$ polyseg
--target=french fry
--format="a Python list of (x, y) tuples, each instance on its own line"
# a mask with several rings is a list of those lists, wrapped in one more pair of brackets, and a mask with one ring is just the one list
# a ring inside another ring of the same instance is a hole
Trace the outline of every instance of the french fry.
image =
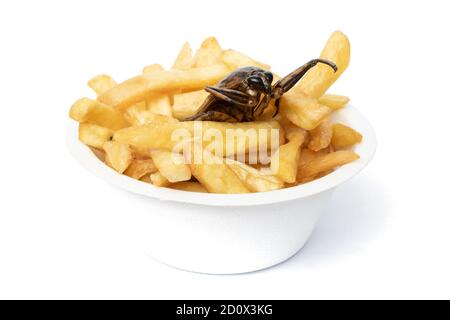
[(306, 136), (306, 132), (297, 132), (291, 136), (291, 140), (286, 144), (280, 146), (279, 148), (271, 158), (271, 169), (274, 173), (276, 177), (283, 181), (287, 183), (292, 183), (296, 182), (296, 178), (298, 169), (298, 165), (300, 154), (300, 148), (303, 143)]
[(333, 62), (337, 65), (338, 69), (336, 73), (328, 66), (323, 64), (318, 64), (307, 73), (293, 90), (296, 92), (300, 91), (314, 98), (320, 98), (328, 89), (340, 76), (344, 72), (348, 66), (350, 61), (350, 43), (346, 35), (339, 31), (335, 31), (328, 40), (320, 56), (320, 58), (329, 60)]
[(164, 68), (159, 64), (150, 64), (152, 65), (148, 65), (143, 68), (143, 73), (145, 74), (149, 74), (156, 73), (162, 71), (164, 71)]
[(163, 115), (157, 114), (147, 110), (137, 110), (133, 108), (128, 108), (124, 115), (124, 116), (131, 125), (136, 126), (144, 125), (154, 123), (164, 123), (168, 122), (171, 123), (175, 123), (179, 121), (174, 118)]
[(106, 155), (105, 151), (101, 149), (93, 147), (90, 147), (91, 150), (98, 159), (103, 162), (105, 161)]
[(332, 130), (332, 137), (331, 142), (334, 149), (338, 150), (352, 146), (362, 141), (362, 135), (355, 130), (349, 127), (339, 123), (333, 125)]
[(226, 164), (240, 179), (248, 189), (252, 192), (262, 192), (280, 189), (283, 188), (284, 184), (280, 179), (272, 175), (267, 174), (241, 162), (230, 159), (226, 159)]
[(222, 63), (222, 49), (219, 44), (215, 37), (209, 37), (204, 40), (200, 47), (197, 51), (193, 59), (193, 63), (195, 68), (201, 67), (205, 67), (216, 64)]
[[(136, 147), (150, 149), (159, 149), (172, 151), (185, 141), (189, 141), (193, 142), (196, 133), (200, 130), (203, 136), (198, 136), (203, 148), (211, 144), (211, 140), (206, 138), (206, 133), (214, 131), (218, 133), (224, 138), (223, 149), (223, 155), (230, 156), (247, 153), (251, 147), (268, 150), (272, 148), (272, 139), (271, 134), (272, 130), (280, 130), (280, 126), (277, 121), (257, 122), (235, 123), (201, 121), (185, 121), (187, 122), (169, 123), (158, 123), (136, 127), (125, 128), (116, 132), (113, 138), (116, 141)], [(279, 140), (273, 142), (277, 145), (284, 143), (284, 136), (280, 133)], [(231, 130), (235, 135), (226, 140), (227, 134), (227, 130)], [(248, 143), (255, 134), (255, 147)], [(268, 133), (260, 136), (259, 132)], [(175, 134), (183, 134), (181, 137)]]
[(128, 167), (131, 163), (133, 159), (131, 150), (128, 145), (119, 143), (114, 141), (109, 141), (103, 144), (103, 148), (106, 153), (106, 157), (105, 161), (108, 165), (119, 173), (123, 173)]
[(192, 49), (189, 43), (187, 41), (183, 46), (173, 64), (172, 69), (181, 70), (187, 70), (193, 67), (193, 64)]
[(187, 181), (191, 179), (191, 172), (189, 166), (184, 163), (184, 158), (179, 154), (173, 153), (169, 151), (159, 150), (154, 150), (150, 153), (156, 167), (159, 171), (168, 181), (172, 183), (184, 181)]
[(87, 145), (95, 148), (102, 149), (105, 142), (109, 141), (112, 139), (114, 132), (110, 129), (93, 124), (89, 123), (80, 123), (78, 133), (80, 141)]
[(215, 193), (248, 193), (249, 191), (247, 188), (235, 173), (225, 164), (224, 159), (214, 156), (205, 150), (193, 148), (195, 150), (199, 150), (203, 153), (202, 158), (204, 160), (190, 165), (192, 174), (207, 190), (208, 192)]
[(348, 104), (350, 100), (348, 97), (339, 95), (325, 94), (318, 99), (319, 103), (320, 103), (332, 109), (332, 110), (336, 110), (340, 109), (344, 107)]
[(343, 150), (330, 153), (314, 159), (310, 161), (301, 167), (300, 167), (297, 175), (297, 179), (299, 180), (310, 177), (313, 177), (321, 173), (335, 168), (359, 159), (359, 157), (355, 152)]
[(331, 141), (333, 135), (333, 131), (332, 126), (328, 120), (324, 120), (315, 128), (309, 132), (310, 136), (310, 140), (308, 146), (308, 148), (314, 151), (318, 151), (324, 149), (328, 147)]
[(101, 74), (93, 78), (88, 81), (88, 86), (98, 95), (100, 95), (111, 89), (118, 84), (116, 82), (111, 76), (105, 74)]
[(280, 113), (296, 125), (306, 130), (311, 130), (318, 126), (322, 120), (323, 120), (332, 113), (332, 109), (319, 103), (316, 99), (312, 98), (301, 92), (294, 92), (288, 91), (281, 99), (281, 104)]
[(174, 102), (172, 107), (173, 115), (176, 118), (180, 120), (186, 119), (188, 117), (194, 115), (199, 108), (208, 96), (210, 94), (204, 90), (200, 90), (196, 91), (178, 94), (174, 94)]
[(208, 193), (208, 192), (200, 183), (196, 182), (189, 182), (185, 181), (187, 182), (180, 182), (170, 185), (170, 188), (183, 191), (193, 192)]
[(114, 130), (116, 130), (129, 126), (125, 120), (120, 112), (112, 107), (102, 103), (86, 98), (82, 98), (72, 105), (69, 115), (71, 118), (81, 123), (91, 123)]
[(126, 170), (125, 169), (124, 174), (132, 178), (136, 179), (140, 179), (146, 175), (153, 173), (157, 171), (157, 169), (153, 162), (153, 160), (149, 159), (142, 160), (138, 159), (134, 159), (130, 164)]
[(171, 184), (170, 183), (159, 171), (151, 174), (150, 173), (149, 179), (152, 184), (159, 187), (167, 187)]
[(319, 151), (313, 151), (306, 147), (301, 149), (299, 161), (298, 166), (299, 168), (303, 166), (313, 160), (317, 158), (325, 155), (329, 153), (329, 149), (323, 149)]
[(161, 71), (148, 74), (142, 74), (119, 84), (105, 93), (99, 96), (98, 101), (117, 108), (123, 110), (128, 107), (145, 99), (155, 93), (163, 93), (186, 92), (198, 90), (205, 88), (206, 86), (215, 84), (229, 73), (229, 69), (223, 64), (217, 64), (202, 68), (195, 68), (187, 70), (179, 70)]
[(146, 174), (148, 175), (145, 175), (139, 179), (140, 181), (145, 182), (151, 184), (152, 184), (151, 177), (150, 179), (151, 174)]
[(257, 61), (241, 53), (231, 49), (223, 51), (222, 55), (222, 59), (225, 64), (231, 69), (229, 70), (234, 70), (242, 67), (253, 66), (258, 67), (265, 70), (270, 70), (270, 66), (266, 64)]
[(152, 95), (152, 97), (148, 98), (146, 101), (147, 105), (147, 109), (151, 112), (155, 114), (163, 115), (168, 117), (172, 117), (172, 109), (170, 99), (168, 95)]

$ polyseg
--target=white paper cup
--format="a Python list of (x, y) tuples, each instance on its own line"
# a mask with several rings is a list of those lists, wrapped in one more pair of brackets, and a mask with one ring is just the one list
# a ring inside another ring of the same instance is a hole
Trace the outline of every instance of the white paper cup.
[(71, 153), (80, 164), (95, 175), (116, 186), (141, 196), (129, 197), (130, 207), (143, 209), (140, 225), (143, 226), (146, 251), (157, 260), (181, 269), (198, 272), (216, 274), (228, 274), (248, 272), (266, 268), (281, 263), (295, 254), (303, 247), (313, 231), (335, 188), (356, 175), (371, 161), (376, 149), (376, 137), (368, 120), (354, 107), (349, 106), (334, 113), (332, 120), (341, 122), (350, 126), (362, 133), (364, 141), (353, 149), (361, 156), (359, 160), (341, 167), (328, 175), (300, 186), (269, 192), (231, 195), (225, 194), (211, 194), (188, 192), (159, 187), (118, 174), (103, 163), (84, 145), (78, 139), (77, 123), (71, 122), (68, 128), (67, 141)]

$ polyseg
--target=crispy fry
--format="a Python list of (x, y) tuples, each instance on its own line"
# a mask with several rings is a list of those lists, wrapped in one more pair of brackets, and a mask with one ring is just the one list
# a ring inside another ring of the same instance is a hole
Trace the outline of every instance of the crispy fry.
[(175, 123), (179, 120), (164, 115), (156, 114), (150, 111), (146, 110), (137, 110), (133, 108), (128, 108), (124, 115), (124, 116), (131, 125), (136, 126), (144, 125), (154, 123), (164, 123), (168, 122), (171, 123)]
[(164, 68), (159, 64), (152, 64), (145, 67), (144, 66), (143, 73), (145, 74), (149, 74), (156, 73), (162, 71), (164, 71)]
[(172, 107), (173, 115), (176, 118), (180, 120), (186, 119), (188, 117), (194, 115), (199, 108), (205, 100), (209, 94), (209, 93), (204, 90), (200, 90), (191, 92), (178, 94), (174, 95), (174, 103)]
[(238, 68), (249, 66), (253, 66), (258, 67), (265, 70), (270, 70), (270, 66), (257, 61), (241, 53), (231, 49), (227, 50), (225, 50), (222, 54), (222, 58), (225, 64), (232, 70), (234, 70)]
[(152, 97), (148, 98), (146, 102), (147, 104), (147, 109), (151, 112), (155, 114), (162, 115), (169, 117), (172, 117), (172, 109), (169, 96), (167, 95), (153, 95)]
[(106, 157), (105, 162), (111, 167), (119, 173), (123, 173), (128, 167), (131, 163), (133, 159), (131, 150), (128, 145), (119, 143), (114, 141), (109, 141), (103, 144), (103, 148), (106, 153)]
[(188, 41), (183, 46), (178, 55), (172, 67), (172, 69), (183, 70), (187, 70), (193, 67), (194, 62), (193, 60), (192, 53), (192, 49)]
[(342, 108), (346, 106), (350, 100), (348, 97), (339, 95), (325, 94), (318, 99), (319, 103), (320, 103), (332, 109), (333, 110), (337, 110)]
[(180, 182), (170, 185), (170, 188), (183, 191), (193, 192), (208, 193), (208, 192), (200, 183), (196, 182)]
[(333, 133), (331, 142), (333, 147), (337, 150), (349, 147), (362, 141), (362, 135), (355, 130), (349, 127), (339, 123), (333, 125), (332, 130)]
[(300, 82), (294, 89), (295, 92), (300, 91), (314, 98), (320, 98), (327, 90), (340, 76), (346, 69), (348, 67), (350, 59), (350, 43), (346, 35), (339, 31), (335, 31), (328, 40), (320, 56), (323, 59), (327, 59), (337, 64), (338, 70), (335, 74), (329, 66), (322, 64), (318, 64), (305, 75)]
[(101, 74), (93, 78), (88, 81), (88, 86), (98, 95), (100, 95), (111, 89), (118, 84), (116, 82), (111, 76), (105, 74)]
[(69, 114), (71, 118), (81, 123), (90, 123), (105, 127), (114, 130), (120, 129), (128, 126), (127, 122), (126, 122), (121, 113), (112, 107), (90, 99), (86, 98), (82, 98), (72, 105), (71, 109)]
[(105, 151), (101, 149), (93, 147), (90, 147), (91, 150), (98, 159), (103, 162), (105, 161), (106, 155)]
[(103, 144), (108, 141), (112, 139), (114, 132), (110, 129), (93, 124), (87, 123), (80, 123), (78, 132), (80, 141), (89, 146), (100, 149), (103, 149)]
[[(273, 129), (280, 130), (280, 127), (277, 121), (258, 122), (236, 123), (215, 122), (205, 121), (203, 122), (188, 121), (176, 123), (162, 123), (122, 129), (114, 134), (114, 140), (136, 147), (152, 149), (161, 149), (171, 151), (182, 143), (182, 141), (193, 141), (195, 128), (202, 131), (203, 137), (199, 136), (204, 147), (210, 144), (211, 140), (205, 135), (215, 129), (225, 140), (223, 144), (223, 155), (230, 156), (237, 154), (244, 154), (248, 152), (251, 147), (248, 142), (254, 133), (256, 137), (257, 148), (265, 148), (269, 151), (272, 146), (272, 142), (271, 133)], [(231, 129), (236, 135), (226, 139), (227, 133), (226, 129)], [(273, 142), (282, 144), (285, 137), (281, 134), (278, 141)], [(258, 135), (259, 131), (268, 133), (266, 135)], [(176, 134), (184, 134), (180, 137)]]
[(154, 150), (150, 153), (156, 167), (159, 171), (169, 182), (173, 183), (183, 181), (187, 181), (191, 179), (191, 172), (189, 166), (184, 163), (184, 158), (179, 154), (173, 153), (169, 151), (159, 150)]
[(299, 162), (298, 165), (299, 168), (303, 166), (313, 160), (317, 158), (325, 155), (329, 153), (329, 149), (323, 149), (316, 152), (306, 147), (301, 149)]
[(297, 175), (297, 179), (299, 180), (310, 177), (314, 177), (316, 175), (321, 173), (335, 168), (359, 159), (359, 156), (355, 153), (351, 151), (347, 151), (338, 151), (330, 153), (312, 160), (305, 164), (304, 166), (300, 167)]
[[(205, 150), (203, 151), (203, 162), (190, 164), (192, 174), (210, 193), (248, 193), (249, 191), (236, 174), (225, 164), (224, 159), (214, 156)], [(202, 148), (193, 150), (198, 150), (202, 151)]]
[(271, 169), (274, 173), (276, 177), (287, 183), (295, 183), (298, 169), (298, 165), (300, 154), (300, 148), (303, 143), (306, 136), (306, 132), (296, 132), (291, 135), (291, 139), (288, 143), (281, 146), (279, 148), (271, 158)]
[(229, 168), (237, 175), (247, 188), (252, 192), (262, 192), (280, 189), (283, 188), (284, 184), (280, 179), (272, 175), (270, 175), (254, 168), (241, 162), (229, 159), (226, 159), (226, 163)]
[(153, 162), (153, 160), (149, 159), (142, 160), (138, 159), (134, 159), (130, 164), (126, 170), (125, 169), (124, 174), (135, 179), (140, 179), (146, 175), (153, 173), (157, 171), (157, 169)]
[(318, 126), (322, 120), (323, 120), (332, 113), (332, 109), (319, 103), (316, 99), (309, 97), (301, 92), (293, 92), (292, 90), (283, 95), (281, 102), (281, 108), (279, 112), (297, 126), (307, 130), (311, 130)]
[(116, 107), (122, 110), (134, 104), (144, 100), (148, 97), (155, 93), (164, 93), (185, 92), (193, 91), (202, 89), (208, 85), (212, 85), (216, 83), (229, 73), (228, 68), (222, 64), (217, 64), (202, 68), (197, 68), (186, 70), (179, 70), (161, 71), (148, 74), (143, 74), (128, 80), (120, 84), (98, 97), (100, 102)]
[(204, 40), (200, 47), (197, 51), (193, 59), (194, 67), (205, 67), (216, 64), (222, 63), (222, 49), (219, 44), (215, 37), (209, 37)]
[(308, 148), (314, 151), (318, 151), (320, 150), (328, 147), (331, 141), (331, 139), (333, 135), (333, 131), (332, 126), (328, 120), (324, 120), (315, 128), (313, 130), (309, 131), (310, 135), (310, 142), (309, 140)]
[(157, 172), (150, 174), (149, 179), (152, 184), (159, 187), (166, 187), (170, 186), (170, 182), (160, 173), (162, 172)]

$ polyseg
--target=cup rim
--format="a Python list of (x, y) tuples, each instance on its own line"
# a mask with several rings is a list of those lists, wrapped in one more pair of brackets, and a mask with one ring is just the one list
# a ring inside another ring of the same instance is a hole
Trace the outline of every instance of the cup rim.
[(375, 133), (370, 123), (364, 115), (351, 104), (333, 113), (332, 120), (337, 119), (357, 130), (363, 135), (363, 141), (352, 149), (359, 154), (360, 159), (339, 168), (324, 177), (293, 187), (265, 192), (242, 194), (220, 194), (191, 192), (154, 186), (148, 183), (140, 181), (118, 173), (110, 168), (97, 158), (91, 150), (78, 139), (78, 123), (71, 120), (67, 128), (66, 141), (70, 152), (77, 162), (93, 174), (113, 185), (131, 192), (164, 201), (172, 201), (197, 205), (218, 206), (245, 206), (266, 205), (303, 198), (317, 194), (338, 186), (358, 174), (372, 159), (375, 153), (377, 143)]

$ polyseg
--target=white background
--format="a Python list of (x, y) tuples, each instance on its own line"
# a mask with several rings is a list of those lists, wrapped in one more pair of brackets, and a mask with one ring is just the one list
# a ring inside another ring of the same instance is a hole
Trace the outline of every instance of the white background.
[[(0, 125), (1, 149), (0, 248), (0, 298), (375, 298), (450, 298), (450, 283), (449, 126), (450, 22), (447, 1), (265, 1), (84, 1), (41, 1), (0, 1)], [(225, 48), (232, 47), (270, 64), (277, 73), (284, 74), (319, 54), (329, 34), (336, 29), (346, 32), (352, 43), (352, 61), (348, 70), (330, 92), (349, 95), (354, 103), (372, 122), (377, 132), (379, 147), (375, 159), (364, 172), (337, 191), (327, 212), (304, 250), (282, 265), (260, 272), (235, 276), (208, 276), (181, 271), (159, 264), (144, 253), (137, 237), (127, 194), (106, 184), (85, 171), (72, 159), (64, 144), (69, 106), (80, 97), (93, 94), (84, 85), (94, 75), (105, 72), (120, 81), (139, 73), (144, 65), (158, 62), (169, 66), (183, 42), (188, 40), (196, 47), (205, 36), (215, 35)]]

